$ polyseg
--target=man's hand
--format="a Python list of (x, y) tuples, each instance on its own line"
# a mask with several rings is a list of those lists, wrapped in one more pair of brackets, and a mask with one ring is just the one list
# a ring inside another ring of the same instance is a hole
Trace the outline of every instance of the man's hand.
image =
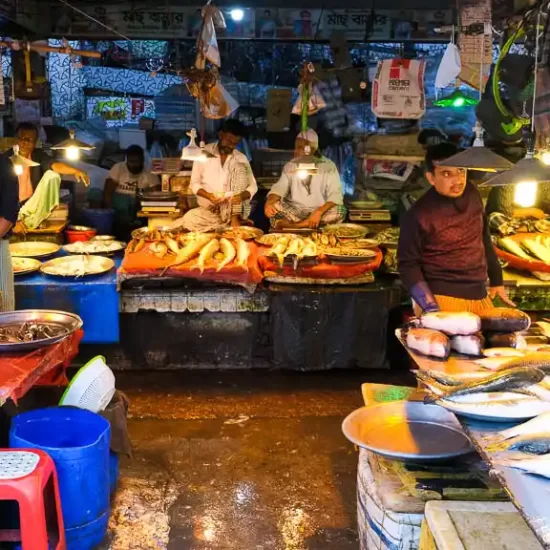
[(89, 176), (86, 172), (79, 170), (75, 173), (75, 177), (77, 181), (78, 182), (83, 183), (87, 188), (90, 184), (90, 178)]
[(504, 286), (499, 286), (497, 287), (489, 287), (489, 296), (493, 301), (497, 296), (501, 300), (506, 304), (514, 308), (517, 305), (512, 301), (511, 301), (506, 290)]
[(240, 204), (245, 201), (249, 199), (250, 199), (250, 194), (247, 190), (243, 192), (233, 196), (231, 199), (231, 203), (234, 204)]
[(20, 220), (18, 220), (13, 228), (13, 233), (16, 234), (21, 235), (25, 235), (27, 232), (27, 228), (24, 222)]
[(320, 210), (316, 210), (309, 216), (307, 220), (308, 224), (308, 227), (313, 228), (318, 228), (321, 222), (323, 214)]

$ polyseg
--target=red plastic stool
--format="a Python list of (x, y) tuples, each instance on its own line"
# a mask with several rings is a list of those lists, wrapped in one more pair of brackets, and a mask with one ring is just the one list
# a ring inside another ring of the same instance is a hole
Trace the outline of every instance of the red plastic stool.
[(45, 452), (35, 449), (24, 450), (18, 449), (1, 449), (0, 454), (0, 501), (15, 501), (19, 504), (20, 530), (0, 530), (0, 541), (22, 542), (22, 550), (65, 550), (66, 546), (61, 504), (55, 467), (51, 458)]

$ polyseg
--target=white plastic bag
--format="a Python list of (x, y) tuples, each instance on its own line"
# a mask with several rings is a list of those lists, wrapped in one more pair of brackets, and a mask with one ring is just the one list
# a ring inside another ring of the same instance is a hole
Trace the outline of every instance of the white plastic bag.
[(435, 80), (436, 98), (437, 96), (438, 89), (445, 88), (454, 82), (460, 73), (462, 66), (460, 52), (457, 46), (452, 42), (447, 45), (447, 46), (437, 72)]
[[(326, 103), (319, 90), (317, 86), (313, 84), (309, 84), (310, 92), (308, 104), (308, 115), (312, 115), (317, 113), (322, 109), (326, 107)], [(292, 110), (292, 114), (301, 115), (302, 111), (302, 87), (301, 83), (298, 87), (298, 97), (296, 101)]]
[(205, 97), (201, 96), (201, 112), (206, 118), (213, 119), (218, 119), (225, 118), (229, 116), (238, 109), (239, 105), (237, 101), (232, 97), (222, 84), (219, 81), (214, 87), (209, 90)]

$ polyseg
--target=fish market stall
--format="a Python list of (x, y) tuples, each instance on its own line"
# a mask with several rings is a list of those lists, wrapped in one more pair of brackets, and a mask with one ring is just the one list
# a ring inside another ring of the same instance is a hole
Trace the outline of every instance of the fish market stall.
[(550, 549), (550, 503), (546, 497), (550, 484), (550, 441), (547, 432), (550, 410), (550, 394), (546, 379), (549, 361), (546, 326), (540, 322), (542, 335), (531, 327), (527, 316), (520, 311), (503, 308), (495, 308), (480, 316), (467, 313), (442, 313), (426, 314), (417, 321), (418, 326), (407, 326), (397, 334), (417, 368), (416, 375), (425, 392), (424, 402), (433, 404), (455, 414), (477, 450), (488, 463), (543, 546)]

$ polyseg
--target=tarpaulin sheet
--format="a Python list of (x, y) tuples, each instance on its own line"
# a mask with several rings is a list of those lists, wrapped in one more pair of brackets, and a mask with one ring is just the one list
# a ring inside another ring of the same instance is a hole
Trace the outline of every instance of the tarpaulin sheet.
[(79, 345), (84, 333), (81, 329), (59, 343), (43, 348), (20, 354), (4, 354), (0, 356), (0, 407), (10, 398), (15, 402), (26, 394), (33, 385), (53, 385), (57, 386), (69, 384), (64, 370), (69, 367), (72, 360), (78, 353)]
[[(207, 263), (203, 273), (196, 267), (197, 257), (184, 264), (169, 268), (163, 276), (172, 277), (192, 278), (199, 280), (223, 283), (230, 283), (243, 285), (256, 284), (262, 281), (263, 276), (258, 263), (258, 246), (254, 243), (249, 241), (250, 254), (248, 260), (248, 270), (233, 263), (224, 267), (221, 271), (216, 272), (216, 262)], [(168, 255), (161, 259), (153, 255), (145, 248), (138, 252), (126, 253), (118, 273), (119, 284), (126, 279), (138, 277), (159, 277), (164, 269), (174, 261), (174, 255)]]
[(297, 287), (289, 284), (287, 289), (276, 292), (272, 291), (270, 310), (272, 326), (274, 364), (279, 368), (295, 369), (300, 370), (346, 368), (356, 367), (374, 369), (387, 367), (387, 333), (389, 310), (397, 304), (392, 288), (380, 287), (376, 283), (352, 290), (347, 287), (326, 287), (315, 290), (311, 287)]
[(357, 277), (364, 274), (378, 269), (382, 261), (383, 255), (379, 249), (375, 258), (368, 262), (345, 264), (335, 264), (320, 257), (315, 265), (306, 265), (298, 263), (296, 271), (291, 265), (284, 265), (282, 270), (277, 262), (271, 258), (264, 255), (260, 254), (258, 260), (264, 275), (268, 272), (274, 273), (280, 276), (312, 278), (315, 279), (333, 279)]

